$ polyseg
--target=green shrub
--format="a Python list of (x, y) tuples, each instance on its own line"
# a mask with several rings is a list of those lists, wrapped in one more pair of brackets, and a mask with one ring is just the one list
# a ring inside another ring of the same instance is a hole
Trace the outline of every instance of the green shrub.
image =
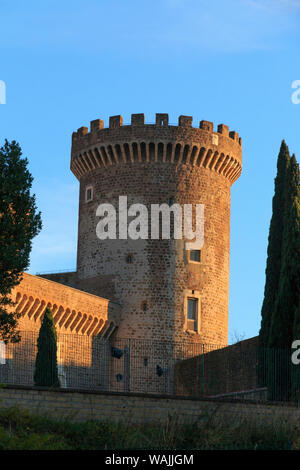
[(159, 425), (153, 425), (145, 424), (135, 425), (129, 421), (123, 423), (101, 422), (97, 421), (75, 422), (70, 419), (55, 420), (41, 415), (31, 413), (18, 407), (7, 409), (0, 409), (0, 450), (97, 450), (101, 449), (112, 450), (132, 449), (157, 450), (242, 449), (300, 449), (300, 430), (285, 422), (277, 420), (269, 424), (263, 422), (244, 419), (243, 421), (226, 420), (218, 416), (218, 407), (214, 410), (201, 415), (192, 424), (181, 424), (177, 415), (170, 416), (165, 424)]

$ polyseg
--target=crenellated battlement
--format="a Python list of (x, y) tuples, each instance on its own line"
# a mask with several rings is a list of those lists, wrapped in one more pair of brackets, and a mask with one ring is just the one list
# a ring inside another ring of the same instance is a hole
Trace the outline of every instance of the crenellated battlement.
[[(119, 115), (109, 117), (109, 127), (104, 129), (104, 121), (100, 119), (97, 119), (90, 122), (90, 132), (88, 127), (80, 127), (72, 136), (75, 141), (79, 138), (88, 134), (92, 134), (105, 129), (117, 129), (121, 127), (127, 127), (131, 126), (135, 127), (140, 126), (177, 127), (176, 125), (169, 124), (169, 118), (168, 114), (158, 113), (157, 112), (155, 124), (151, 123), (145, 123), (145, 114), (131, 114), (131, 124), (123, 126), (123, 117)], [(229, 131), (229, 127), (223, 124), (219, 124), (217, 127), (217, 132), (223, 135), (239, 142), (240, 146), (242, 144), (242, 140), (236, 131)], [(189, 116), (180, 115), (178, 119), (178, 127), (192, 127), (193, 116)], [(201, 120), (199, 124), (199, 129), (205, 130), (210, 132), (214, 132), (214, 127), (213, 122)]]
[(233, 182), (240, 176), (242, 159), (242, 140), (236, 131), (230, 131), (228, 126), (224, 124), (219, 124), (215, 132), (213, 122), (201, 120), (198, 127), (193, 127), (193, 118), (189, 116), (179, 116), (177, 125), (170, 124), (168, 114), (156, 113), (155, 123), (146, 123), (144, 114), (131, 114), (131, 122), (128, 126), (123, 124), (123, 119), (122, 115), (110, 116), (109, 121), (109, 127), (104, 128), (104, 120), (97, 119), (90, 122), (90, 128), (82, 127), (72, 134), (71, 170), (79, 180), (82, 175), (97, 168), (128, 163), (159, 162), (164, 163), (168, 162), (176, 164), (188, 164), (194, 166), (202, 166), (214, 170), (227, 177)]

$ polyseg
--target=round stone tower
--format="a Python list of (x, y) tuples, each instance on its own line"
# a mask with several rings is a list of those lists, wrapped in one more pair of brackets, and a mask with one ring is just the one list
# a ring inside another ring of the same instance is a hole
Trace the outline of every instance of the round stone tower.
[[(78, 284), (82, 289), (120, 303), (122, 311), (120, 325), (116, 333), (117, 337), (212, 344), (227, 344), (228, 329), (229, 261), (230, 231), (230, 190), (232, 183), (241, 175), (242, 155), (241, 139), (235, 131), (230, 132), (226, 125), (220, 124), (215, 132), (211, 122), (201, 120), (199, 128), (192, 127), (192, 117), (180, 115), (178, 125), (169, 125), (167, 114), (156, 114), (156, 124), (145, 124), (144, 114), (132, 114), (131, 125), (123, 125), (122, 116), (110, 116), (108, 128), (104, 128), (104, 122), (99, 119), (91, 122), (90, 131), (84, 126), (72, 135), (71, 169), (80, 182), (77, 270)], [(183, 208), (185, 204), (201, 204), (204, 208), (204, 243), (201, 249), (186, 250), (186, 239), (175, 239), (171, 232), (171, 239), (151, 239), (150, 230), (148, 239), (133, 239), (120, 234), (118, 225), (116, 239), (99, 240), (95, 232), (100, 218), (97, 209), (100, 204), (111, 204), (115, 207), (118, 221), (120, 196), (127, 197), (128, 208), (133, 204), (143, 204), (151, 215), (151, 204), (178, 204)]]

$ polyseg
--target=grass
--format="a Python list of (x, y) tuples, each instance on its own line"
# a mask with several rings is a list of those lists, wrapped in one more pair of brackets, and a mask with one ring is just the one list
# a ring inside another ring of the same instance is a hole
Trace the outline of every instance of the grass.
[(293, 427), (285, 422), (275, 421), (271, 424), (264, 424), (247, 420), (232, 422), (216, 419), (216, 413), (203, 414), (195, 423), (188, 425), (180, 424), (176, 416), (170, 417), (164, 425), (134, 425), (130, 423), (119, 423), (92, 421), (78, 423), (71, 419), (65, 419), (55, 420), (39, 414), (33, 414), (19, 407), (0, 409), (0, 450), (97, 450), (101, 449), (112, 450), (171, 450), (224, 449), (300, 449), (300, 428)]

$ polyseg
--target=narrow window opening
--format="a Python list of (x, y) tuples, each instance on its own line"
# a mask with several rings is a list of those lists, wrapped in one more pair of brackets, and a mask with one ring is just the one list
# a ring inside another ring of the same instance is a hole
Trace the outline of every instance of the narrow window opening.
[(190, 250), (190, 261), (197, 262), (201, 262), (201, 250)]
[(197, 326), (198, 306), (198, 299), (194, 298), (188, 298), (187, 313), (187, 325), (188, 329), (193, 331), (197, 331)]
[(132, 264), (133, 262), (133, 258), (132, 254), (128, 254), (126, 257), (126, 261), (128, 264)]
[(198, 300), (193, 298), (189, 298), (188, 301), (188, 320), (196, 320), (197, 308)]
[(85, 201), (88, 202), (92, 201), (93, 199), (93, 187), (91, 186), (87, 186), (89, 187), (86, 187), (85, 197)]

